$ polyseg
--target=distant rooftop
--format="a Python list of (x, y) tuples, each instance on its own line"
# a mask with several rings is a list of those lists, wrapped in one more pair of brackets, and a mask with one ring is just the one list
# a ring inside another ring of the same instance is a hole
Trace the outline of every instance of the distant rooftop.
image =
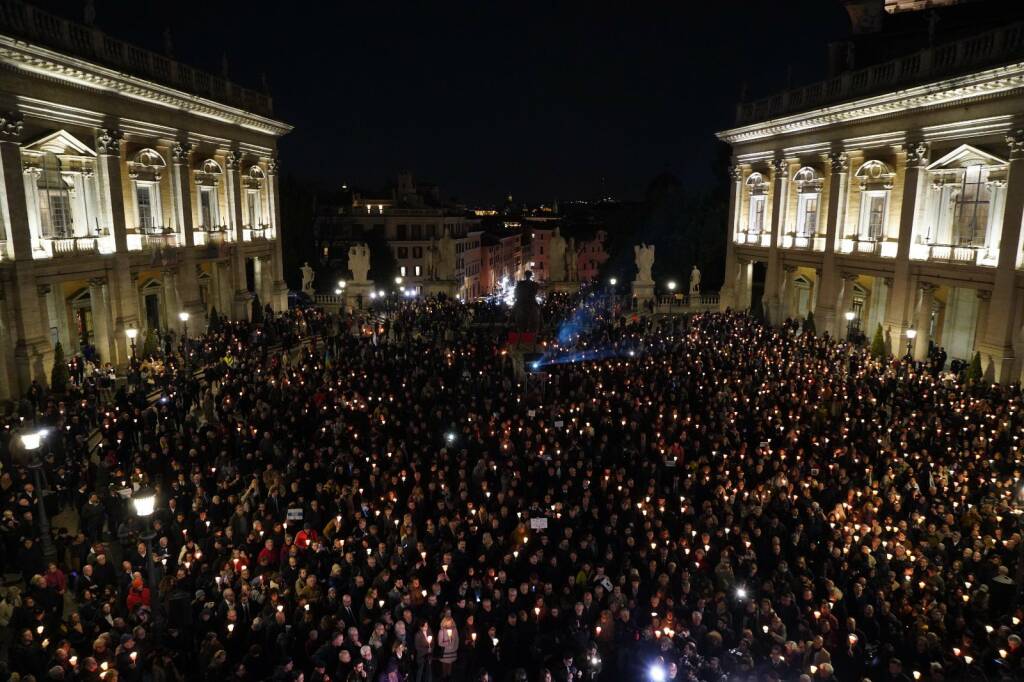
[(164, 55), (137, 46), (107, 35), (94, 26), (78, 23), (46, 12), (19, 0), (0, 0), (0, 33), (43, 46), (111, 68), (257, 114), (268, 116), (272, 115), (272, 100), (268, 94), (240, 86), (228, 80), (189, 66)]

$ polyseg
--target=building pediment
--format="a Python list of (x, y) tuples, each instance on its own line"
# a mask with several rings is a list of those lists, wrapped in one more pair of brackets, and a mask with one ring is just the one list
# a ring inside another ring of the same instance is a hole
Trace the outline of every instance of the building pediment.
[(22, 146), (22, 151), (43, 153), (92, 158), (96, 156), (95, 151), (90, 147), (65, 130), (61, 129), (46, 135)]
[(963, 168), (972, 165), (981, 165), (991, 167), (1001, 167), (1006, 165), (1007, 161), (989, 153), (967, 144), (963, 144), (934, 162), (927, 167), (929, 171)]

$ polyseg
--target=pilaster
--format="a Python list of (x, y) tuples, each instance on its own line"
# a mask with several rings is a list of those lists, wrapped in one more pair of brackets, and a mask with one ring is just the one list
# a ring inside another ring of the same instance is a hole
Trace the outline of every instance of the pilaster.
[(1017, 268), (1020, 251), (1021, 221), (1024, 216), (1024, 129), (1018, 129), (1006, 137), (1010, 155), (1006, 179), (1006, 195), (999, 248), (999, 254), (991, 298), (990, 310), (999, 311), (999, 314), (988, 314), (983, 340), (980, 346), (986, 378), (1002, 383), (1014, 381), (1016, 358), (1014, 347), (1018, 303), (1015, 295)]
[(918, 303), (915, 318), (915, 327), (917, 332), (914, 342), (914, 359), (919, 362), (927, 359), (930, 342), (931, 315), (934, 302), (935, 285), (927, 282), (918, 282)]
[(283, 275), (282, 227), (281, 222), (279, 184), (280, 162), (277, 156), (268, 159), (267, 167), (268, 198), (270, 217), (270, 222), (274, 239), (272, 259), (272, 290), (271, 299), (266, 301), (277, 312), (287, 311), (287, 300), (288, 288)]
[(818, 330), (835, 335), (837, 323), (837, 272), (835, 250), (837, 234), (841, 233), (845, 217), (848, 187), (848, 155), (844, 152), (838, 151), (829, 154), (830, 168), (825, 243), (821, 271), (818, 280), (815, 307), (815, 325)]
[(728, 308), (737, 309), (736, 285), (739, 274), (738, 270), (739, 266), (735, 253), (735, 244), (738, 231), (739, 208), (742, 188), (742, 169), (735, 165), (729, 167), (730, 190), (729, 197), (728, 232), (726, 249), (725, 272), (723, 285), (720, 291), (720, 307), (723, 311)]
[(8, 237), (13, 243), (14, 259), (19, 260), (32, 260), (32, 237), (30, 227), (25, 178), (20, 150), (20, 141), (23, 123), (19, 113), (9, 112), (0, 116), (0, 173), (2, 173), (2, 190), (6, 195), (9, 217), (7, 223)]
[[(920, 141), (908, 142), (904, 147), (906, 161), (896, 258), (895, 257), (893, 284), (886, 309), (886, 327), (892, 337), (902, 339), (910, 325), (917, 293), (911, 285), (910, 266), (910, 251), (915, 231), (915, 221), (918, 211), (918, 201), (922, 194), (922, 189), (926, 174), (924, 170), (928, 162), (928, 145)], [(918, 329), (918, 340), (922, 335), (922, 330)]]
[(96, 169), (99, 210), (102, 226), (108, 229), (114, 238), (115, 249), (118, 254), (127, 252), (127, 234), (121, 174), (121, 142), (124, 134), (117, 128), (109, 128), (98, 131), (95, 142), (97, 157)]
[(763, 300), (765, 313), (769, 324), (778, 325), (781, 321), (781, 306), (780, 283), (781, 276), (779, 246), (779, 240), (785, 225), (788, 194), (788, 182), (789, 162), (784, 158), (777, 158), (772, 161), (773, 176), (772, 217), (768, 259)]

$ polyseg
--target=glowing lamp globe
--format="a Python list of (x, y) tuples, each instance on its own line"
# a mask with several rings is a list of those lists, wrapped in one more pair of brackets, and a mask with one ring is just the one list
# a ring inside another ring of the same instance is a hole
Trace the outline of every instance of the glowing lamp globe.
[(22, 445), (27, 451), (34, 451), (40, 447), (42, 439), (46, 432), (41, 430), (36, 432), (20, 434), (20, 437)]
[(187, 322), (190, 318), (190, 314), (185, 311), (183, 311), (178, 314), (179, 319), (183, 322)]
[(136, 492), (131, 499), (137, 516), (145, 518), (153, 514), (155, 507), (156, 498), (154, 493), (150, 489), (143, 488)]

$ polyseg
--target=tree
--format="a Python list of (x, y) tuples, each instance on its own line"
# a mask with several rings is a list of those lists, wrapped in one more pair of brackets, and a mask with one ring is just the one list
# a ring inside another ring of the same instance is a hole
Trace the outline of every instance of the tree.
[(69, 380), (69, 372), (62, 345), (59, 341), (54, 348), (54, 362), (51, 374), (51, 390), (55, 393), (62, 394), (66, 391)]
[(816, 330), (814, 316), (813, 311), (809, 311), (803, 325), (803, 332), (811, 334), (816, 334)]
[(149, 328), (146, 333), (143, 345), (142, 353), (143, 357), (151, 357), (156, 355), (158, 350), (158, 344), (156, 335), (153, 328)]
[(971, 362), (967, 370), (967, 379), (971, 382), (976, 382), (981, 380), (983, 375), (980, 352), (976, 352), (973, 357)]
[(877, 359), (881, 359), (885, 357), (887, 352), (882, 328), (881, 324), (878, 324), (870, 348), (871, 356)]

